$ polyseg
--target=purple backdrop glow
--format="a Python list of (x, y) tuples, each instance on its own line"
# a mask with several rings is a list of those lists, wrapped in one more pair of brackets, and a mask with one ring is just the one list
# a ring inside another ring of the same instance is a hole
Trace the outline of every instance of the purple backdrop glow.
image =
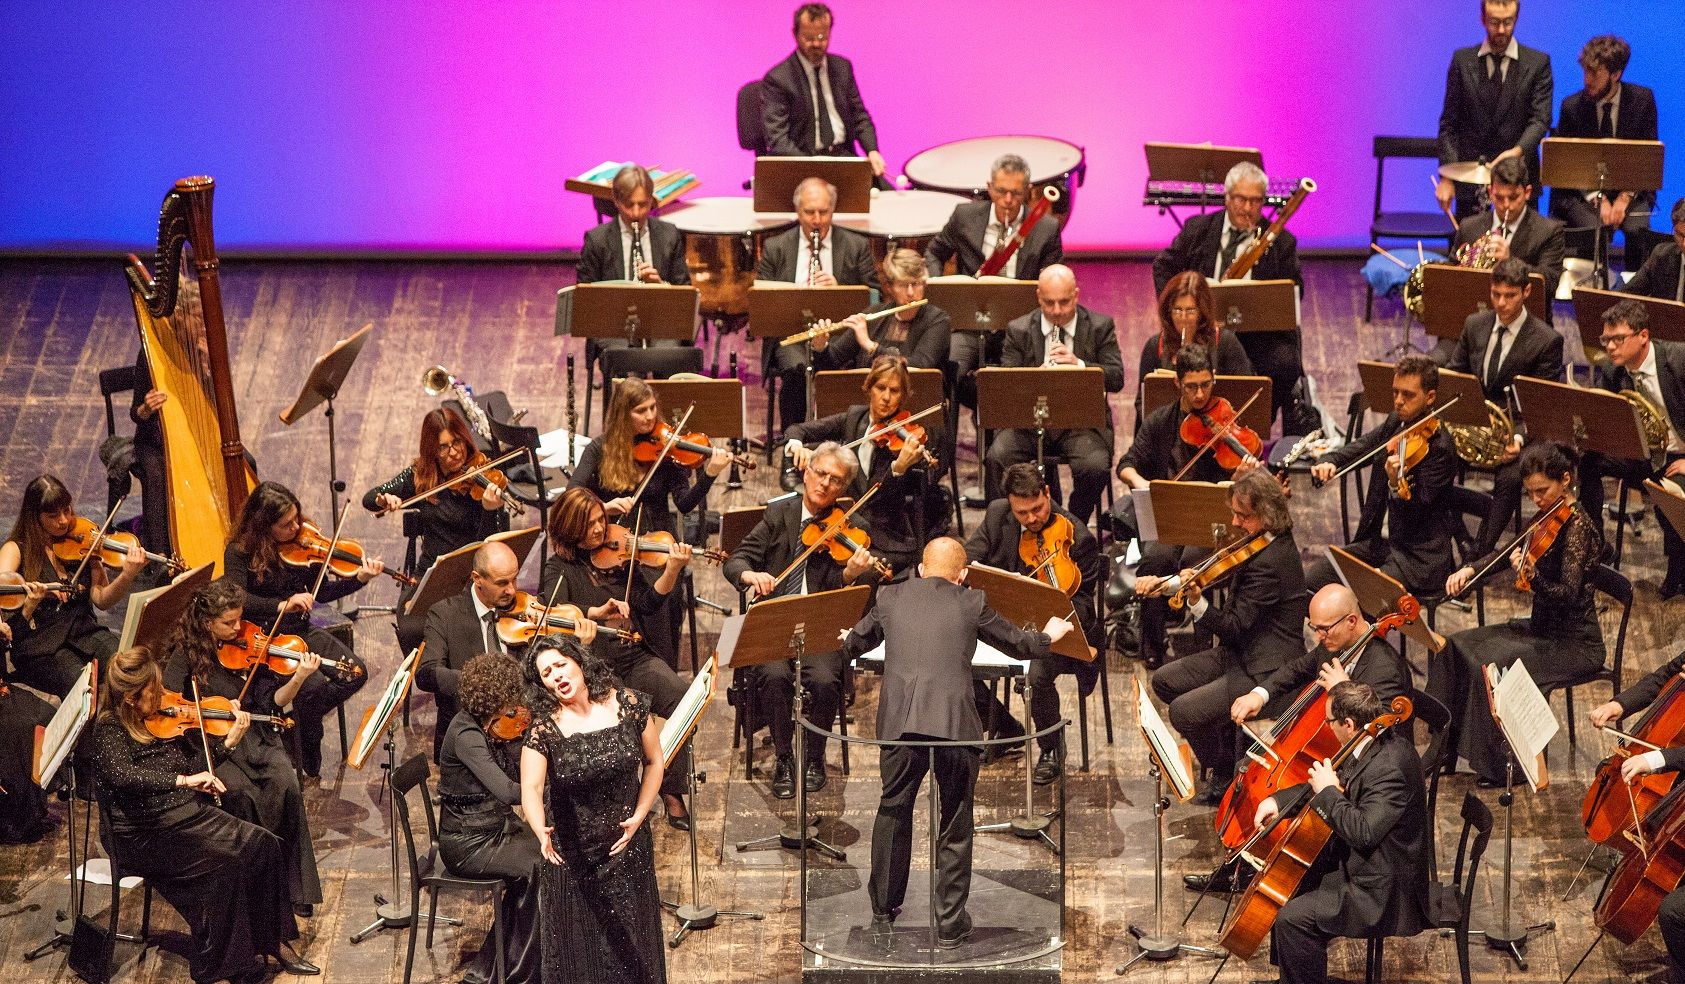
[[(225, 247), (318, 250), (543, 250), (576, 247), (593, 218), (588, 201), (561, 188), (563, 178), (610, 158), (695, 169), (707, 195), (735, 194), (751, 163), (735, 143), (734, 91), (789, 53), (791, 2), (708, 3), (684, 0), (640, 7), (600, 2), (218, 4), (173, 0), (136, 4), (23, 0), (1, 18), (0, 103), (7, 107), (0, 142), (9, 178), (0, 184), (0, 249), (129, 246), (150, 242), (153, 211), (172, 179), (202, 172), (218, 178), (218, 239)], [(853, 59), (892, 171), (919, 149), (958, 138), (1005, 132), (1043, 133), (1084, 145), (1090, 169), (1065, 240), (1073, 249), (1158, 246), (1175, 231), (1169, 219), (1140, 205), (1147, 139), (1260, 146), (1272, 173), (1316, 178), (1321, 186), (1293, 224), (1309, 246), (1364, 244), (1373, 186), (1372, 134), (1434, 134), (1451, 50), (1481, 40), (1474, 0), (1415, 3), (1312, 0), (1278, 8), (1213, 0), (1145, 4), (1086, 0), (1042, 5), (842, 0), (832, 49)], [(1629, 78), (1657, 88), (1665, 142), (1685, 138), (1676, 5), (1527, 0), (1517, 36), (1553, 56), (1557, 103), (1581, 86), (1575, 55), (1589, 35), (1616, 30), (1635, 45)], [(1402, 197), (1429, 208), (1425, 166), (1390, 175)], [(1663, 209), (1685, 190), (1685, 163), (1670, 153)]]

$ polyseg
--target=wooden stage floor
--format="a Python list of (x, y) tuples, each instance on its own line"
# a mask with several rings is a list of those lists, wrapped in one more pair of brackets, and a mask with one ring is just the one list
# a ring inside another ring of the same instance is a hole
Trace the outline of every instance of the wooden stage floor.
[[(561, 426), (565, 401), (561, 358), (580, 344), (553, 337), (554, 291), (574, 278), (567, 263), (224, 262), (223, 286), (243, 435), (266, 475), (293, 486), (316, 516), (328, 515), (326, 429), (319, 413), (289, 428), (278, 421), (314, 356), (367, 321), (377, 328), (338, 403), (339, 469), (355, 495), (397, 471), (413, 452), (417, 422), (432, 402), (417, 385), (422, 369), (440, 363), (483, 392), (501, 388), (544, 429)], [(90, 515), (104, 502), (105, 477), (95, 452), (106, 431), (97, 373), (133, 362), (138, 342), (120, 264), (103, 262), (8, 262), (0, 268), (0, 510), (12, 513), (21, 484), (45, 468), (65, 479)], [(1066, 980), (1099, 980), (1131, 954), (1126, 926), (1151, 924), (1154, 794), (1129, 699), (1131, 677), (1146, 678), (1138, 661), (1112, 653), (1109, 657), (1115, 742), (1108, 745), (1095, 713), (1092, 771), (1070, 775)], [(702, 895), (720, 909), (762, 909), (764, 922), (725, 921), (669, 952), (670, 978), (686, 982), (790, 981), (801, 974), (795, 858), (786, 852), (738, 854), (733, 843), (773, 829), (765, 777), (747, 780), (730, 748), (730, 708), (721, 700), (704, 721), (696, 746), (708, 777), (695, 808), (701, 836)], [(388, 891), (386, 817), (378, 770), (346, 771), (331, 761), (307, 795), (327, 899), (305, 925), (306, 951), (333, 984), (401, 981), (404, 935), (393, 931), (352, 947), (346, 937), (372, 920), (375, 893)], [(1561, 735), (1551, 749), (1553, 784), (1539, 795), (1517, 795), (1514, 848), (1517, 921), (1555, 920), (1557, 929), (1532, 943), (1526, 972), (1476, 944), (1472, 969), (1476, 980), (1560, 980), (1596, 935), (1590, 917), (1595, 883), (1563, 899), (1587, 849), (1577, 816), (1581, 795), (1601, 753), (1598, 737), (1582, 726), (1577, 751)], [(1306, 263), (1305, 359), (1326, 407), (1342, 420), (1360, 357), (1379, 357), (1401, 337), (1398, 303), (1383, 300), (1374, 325), (1362, 323), (1364, 289), (1354, 261)], [(54, 910), (65, 905), (62, 806), (59, 833), (33, 846), (0, 848), (0, 965), (13, 983), (74, 980), (60, 953), (26, 964), (20, 956), (49, 933)], [(1670, 657), (1679, 644), (1666, 622), (1682, 608), (1659, 602), (1660, 535), (1648, 517), (1626, 551), (1638, 598), (1626, 646), (1626, 682)], [(1132, 396), (1138, 352), (1155, 325), (1146, 263), (1076, 263), (1083, 303), (1117, 317)], [(1168, 815), (1166, 905), (1173, 925), (1193, 900), (1179, 885), (1181, 874), (1207, 870), (1217, 852), (1209, 811), (1178, 805)], [(816, 798), (837, 838), (864, 847), (877, 785), (874, 756), (858, 754), (845, 784), (832, 753), (832, 785)], [(417, 952), (416, 981), (451, 981), (489, 924), (489, 909), (451, 898), (443, 909), (468, 918), (464, 929), (441, 927), (433, 949)], [(1654, 931), (1629, 950), (1605, 941), (1577, 974), (1580, 981), (1665, 980), (1665, 955)], [(1444, 981), (1457, 973), (1451, 942), (1425, 935), (1387, 946), (1387, 980)], [(1325, 545), (1338, 529), (1336, 498), (1304, 486), (1293, 497), (1300, 545)], [(184, 981), (179, 937), (174, 951), (119, 945), (121, 981)], [(660, 881), (667, 897), (688, 893), (688, 847), (681, 833), (656, 825)], [(1459, 804), (1473, 781), (1464, 774), (1441, 784), (1437, 851), (1446, 877), (1457, 844)], [(1011, 815), (1021, 767), (1012, 759), (985, 769), (979, 818)], [(357, 648), (378, 681), (398, 655), (387, 615), (359, 622)], [(348, 529), (391, 563), (403, 556), (398, 524), (356, 512)], [(1482, 872), (1474, 925), (1496, 926), (1503, 846), (1495, 837)], [(1186, 959), (1132, 970), (1136, 980), (1177, 982), (1209, 979), (1213, 963)], [(774, 471), (762, 467), (737, 492), (718, 487), (711, 507), (758, 503), (776, 489)], [(434, 711), (425, 696), (400, 744), (405, 755), (428, 748)], [(1342, 941), (1333, 950), (1333, 974), (1362, 979), (1362, 945)], [(1207, 903), (1189, 924), (1187, 941), (1214, 945), (1219, 907)], [(1218, 979), (1237, 982), (1276, 975), (1261, 955), (1248, 966), (1230, 960)], [(875, 715), (875, 681), (863, 677), (854, 716), (863, 728)], [(702, 572), (701, 591), (718, 602), (731, 600), (716, 570)], [(1496, 619), (1516, 611), (1515, 593), (1500, 589), (1490, 602)], [(374, 585), (356, 599), (389, 603), (394, 587)], [(1607, 697), (1600, 687), (1579, 694), (1579, 714)], [(1119, 434), (1131, 433), (1129, 400), (1118, 399)], [(180, 930), (176, 915), (160, 905), (153, 925)], [(755, 366), (757, 356), (736, 336), (725, 345)], [(765, 398), (749, 388), (751, 422), (761, 421)], [(371, 686), (348, 707), (353, 722), (373, 698)], [(1472, 616), (1447, 612), (1441, 630), (1472, 624)], [(705, 652), (719, 618), (700, 614)], [(1063, 699), (1074, 721), (1077, 702), (1067, 680)], [(976, 469), (970, 449), (962, 454), (962, 476)], [(1572, 332), (1572, 312), (1561, 312), (1558, 325)]]

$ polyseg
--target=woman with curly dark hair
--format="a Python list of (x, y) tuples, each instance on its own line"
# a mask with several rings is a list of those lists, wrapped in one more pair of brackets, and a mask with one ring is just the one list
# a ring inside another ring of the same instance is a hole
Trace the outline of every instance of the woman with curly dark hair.
[(658, 891), (653, 864), (652, 840), (646, 821), (654, 807), (664, 771), (659, 735), (646, 694), (616, 686), (610, 669), (572, 638), (546, 636), (533, 644), (528, 675), (538, 683), (533, 720), (521, 758), (521, 806), (546, 861), (540, 877), (542, 966), (544, 981), (615, 981), (660, 984), (666, 980)]
[[(522, 716), (527, 714), (521, 663), (501, 654), (483, 654), (467, 662), (459, 681), (459, 709), (449, 724), (439, 756), (441, 815), (439, 837), (440, 854), (450, 874), (475, 879), (500, 878), (505, 881), (501, 912), (505, 980), (513, 984), (540, 980), (540, 957), (534, 942), (538, 905), (539, 843), (519, 815), (522, 794), (517, 781)], [(489, 932), (467, 977), (493, 980), (496, 939)]]
[[(305, 684), (321, 667), (320, 657), (308, 652), (300, 656), (291, 675), (280, 675), (263, 666), (237, 672), (222, 665), (218, 658), (219, 646), (241, 637), (246, 592), (227, 578), (221, 578), (196, 591), (167, 645), (163, 684), (169, 689), (190, 694), (196, 681), (201, 695), (238, 699), (245, 710), (261, 715), (284, 716)], [(297, 914), (308, 916), (323, 898), (307, 815), (297, 773), (285, 747), (283, 734), (273, 723), (254, 724), (245, 740), (217, 767), (216, 774), (229, 791), (222, 796), (223, 809), (269, 831), (281, 839), (288, 894)]]

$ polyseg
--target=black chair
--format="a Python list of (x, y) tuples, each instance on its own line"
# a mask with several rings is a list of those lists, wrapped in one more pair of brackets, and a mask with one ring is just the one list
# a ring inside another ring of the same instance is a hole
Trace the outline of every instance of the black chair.
[[(600, 422), (606, 428), (607, 407), (612, 398), (611, 381), (635, 374), (646, 378), (665, 379), (679, 373), (703, 374), (704, 354), (701, 348), (693, 346), (665, 346), (649, 348), (612, 348), (602, 350), (599, 360), (601, 387), (605, 395)], [(592, 392), (587, 388), (584, 420), (588, 426), (591, 414)], [(664, 408), (670, 411), (683, 408)]]
[[(1383, 188), (1387, 160), (1405, 159), (1438, 159), (1438, 147), (1436, 138), (1417, 137), (1375, 136), (1371, 149), (1377, 163), (1373, 213), (1370, 231), (1372, 245), (1378, 245), (1381, 239), (1402, 240), (1412, 243), (1423, 240), (1445, 240), (1448, 249), (1455, 233), (1442, 211), (1383, 211)], [(1373, 287), (1366, 289), (1365, 322), (1372, 321)]]
[(1088, 730), (1089, 715), (1088, 702), (1096, 688), (1100, 693), (1101, 707), (1106, 736), (1106, 744), (1110, 747), (1114, 742), (1113, 722), (1111, 711), (1107, 665), (1108, 650), (1103, 646), (1096, 659), (1099, 671), (1096, 687), (1084, 693), (1079, 687), (1078, 698), (1078, 724), (1081, 758), (1081, 771), (1086, 772), (1090, 769), (1089, 737)]
[[(1352, 535), (1349, 511), (1348, 478), (1355, 489), (1355, 498), (1361, 514), (1361, 505), (1364, 500), (1363, 468), (1357, 468), (1339, 481), (1339, 494), (1343, 541), (1349, 543)], [(1366, 409), (1363, 391), (1359, 390), (1352, 394), (1348, 402), (1348, 412), (1346, 434), (1346, 443), (1354, 442), (1363, 435)]]
[[(547, 526), (549, 504), (565, 489), (566, 481), (560, 472), (542, 466), (540, 462), (540, 435), (537, 427), (508, 423), (493, 417), (488, 422), (496, 447), (492, 453), (495, 457), (517, 448), (524, 448), (527, 453), (523, 462), (518, 458), (506, 472), (510, 480), (506, 491), (522, 504), (540, 510), (539, 526)], [(547, 549), (546, 538), (540, 538), (540, 568), (545, 563)]]
[[(758, 79), (744, 85), (738, 90), (736, 98), (736, 123), (739, 146), (757, 157), (765, 155), (767, 150), (762, 114), (763, 104), (762, 81)], [(742, 186), (744, 190), (751, 190), (752, 180), (745, 180)]]
[(124, 366), (116, 368), (103, 370), (99, 373), (99, 385), (104, 402), (108, 437), (116, 435), (116, 418), (114, 409), (113, 396), (119, 393), (130, 392), (135, 388), (135, 366)]
[(1569, 681), (1546, 688), (1541, 688), (1547, 701), (1555, 691), (1561, 690), (1564, 695), (1568, 735), (1571, 748), (1577, 747), (1574, 695), (1575, 687), (1596, 683), (1608, 683), (1611, 688), (1611, 699), (1621, 691), (1624, 649), (1633, 599), (1633, 587), (1629, 578), (1607, 565), (1599, 564), (1591, 573), (1592, 586), (1596, 591), (1608, 596), (1621, 610), (1617, 629), (1612, 664), (1600, 666)]
[[(1428, 829), (1432, 831), (1436, 829), (1438, 787), (1442, 767), (1451, 748), (1449, 739), (1453, 733), (1450, 710), (1438, 699), (1420, 690), (1413, 690), (1409, 696), (1413, 705), (1413, 717), (1425, 727), (1428, 738), (1427, 746), (1420, 757), (1427, 784), (1427, 800), (1426, 805)], [(1434, 838), (1430, 836), (1428, 841), (1430, 864), (1437, 873), (1437, 868)]]
[[(1464, 820), (1451, 884), (1444, 884), (1435, 879), (1428, 884), (1428, 909), (1431, 928), (1451, 931), (1454, 938), (1462, 984), (1470, 984), (1469, 945), (1469, 919), (1478, 868), (1492, 833), (1494, 822), (1490, 809), (1471, 791), (1465, 794), (1461, 815)], [(1384, 960), (1384, 935), (1367, 939), (1366, 978), (1367, 984), (1379, 984)]]
[[(495, 946), (493, 982), (505, 980), (503, 929), (500, 917), (502, 895), (506, 886), (501, 878), (473, 879), (456, 877), (447, 872), (439, 853), (437, 830), (431, 798), (426, 784), (429, 768), (426, 754), (416, 754), (391, 774), (392, 808), (397, 811), (397, 828), (403, 840), (409, 871), (411, 918), (403, 979), (406, 984), (411, 980), (420, 915), (420, 897), (423, 889), (429, 893), (426, 944), (431, 949), (437, 916), (438, 894), (441, 890), (491, 894)], [(418, 854), (411, 824), (408, 799), (409, 791), (420, 788), (427, 832), (427, 847), (424, 854)]]
[[(151, 884), (139, 875), (126, 875), (107, 834), (114, 827), (104, 799), (98, 800), (100, 842), (107, 856), (95, 857), (90, 854), (91, 808), (88, 791), (81, 789), (68, 809), (82, 809), (83, 819), (81, 851), (85, 860), (78, 867), (77, 882), (84, 897), (80, 904), (86, 908), (85, 893), (89, 885), (108, 885), (111, 893), (104, 927), (99, 927), (91, 918), (84, 916), (73, 929), (76, 938), (70, 949), (69, 965), (72, 971), (87, 981), (102, 982), (111, 980), (116, 941), (140, 944), (143, 953), (150, 943)], [(133, 935), (119, 930), (121, 891), (138, 889), (142, 890), (142, 909), (139, 931)], [(32, 960), (50, 948), (43, 948), (25, 955), (24, 960)]]

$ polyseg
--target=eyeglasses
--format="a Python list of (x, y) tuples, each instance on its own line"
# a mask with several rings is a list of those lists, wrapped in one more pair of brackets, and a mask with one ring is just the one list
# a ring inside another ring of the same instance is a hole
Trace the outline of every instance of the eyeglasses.
[(1629, 339), (1635, 336), (1635, 332), (1627, 332), (1613, 335), (1601, 335), (1598, 340), (1602, 346), (1606, 347), (1619, 346)]
[(1325, 636), (1352, 616), (1348, 614), (1325, 626), (1320, 626), (1307, 619), (1305, 624), (1316, 636), (1321, 637)]
[(1265, 196), (1247, 196), (1232, 192), (1228, 192), (1226, 196), (1227, 200), (1240, 204), (1256, 207), (1261, 207), (1265, 200)]
[(840, 487), (846, 484), (848, 480), (846, 476), (838, 473), (818, 471), (814, 471), (814, 476), (821, 484)]
[(1202, 382), (1185, 382), (1181, 384), (1181, 389), (1186, 392), (1195, 393), (1210, 390), (1214, 387), (1214, 379)]
[(987, 189), (992, 198), (1004, 200), (1024, 200), (1028, 194), (1028, 188), (1014, 189), (1006, 189), (990, 184)]

